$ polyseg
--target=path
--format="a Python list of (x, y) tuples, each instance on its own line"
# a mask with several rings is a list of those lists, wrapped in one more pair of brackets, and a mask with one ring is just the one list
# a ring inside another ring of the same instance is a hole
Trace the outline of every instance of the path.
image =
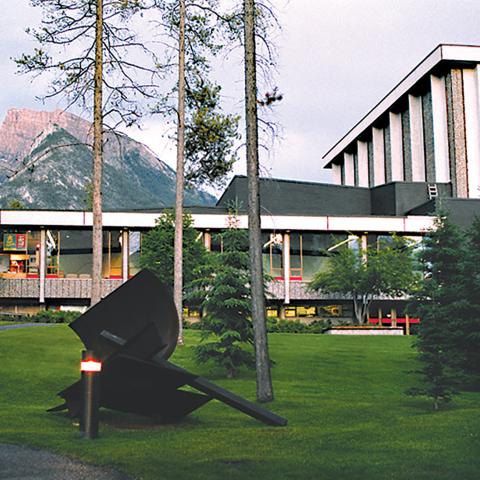
[(132, 480), (132, 478), (111, 469), (97, 467), (63, 456), (36, 449), (20, 446), (4, 444), (0, 444), (0, 480)]
[(57, 325), (54, 323), (18, 323), (20, 324), (4, 325), (0, 325), (0, 331), (3, 330), (8, 330), (22, 328), (28, 327), (43, 326), (48, 326)]

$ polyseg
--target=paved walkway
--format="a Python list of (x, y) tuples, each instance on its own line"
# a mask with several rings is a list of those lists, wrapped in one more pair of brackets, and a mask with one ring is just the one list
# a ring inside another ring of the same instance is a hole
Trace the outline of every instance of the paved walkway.
[(0, 325), (0, 331), (3, 330), (8, 330), (22, 328), (28, 327), (43, 326), (48, 326), (57, 325), (54, 323), (18, 323), (20, 324), (4, 325)]
[(63, 456), (40, 450), (19, 446), (0, 444), (0, 480), (132, 480), (132, 478), (118, 472), (114, 470), (92, 466)]

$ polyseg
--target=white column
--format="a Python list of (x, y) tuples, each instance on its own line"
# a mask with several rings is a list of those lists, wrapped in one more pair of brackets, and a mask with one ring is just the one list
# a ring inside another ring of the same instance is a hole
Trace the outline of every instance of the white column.
[(122, 280), (124, 284), (127, 280), (128, 282), (129, 270), (129, 233), (127, 230), (123, 230), (121, 233), (122, 261)]
[(337, 185), (341, 185), (342, 184), (341, 171), (341, 166), (342, 165), (333, 163), (332, 166), (332, 182)]
[(290, 301), (290, 233), (286, 232), (283, 236), (283, 249), (284, 271), (284, 303), (289, 305)]
[(426, 177), (425, 172), (425, 164), (424, 143), (422, 105), (421, 97), (410, 95), (408, 95), (409, 105), (410, 133), (412, 167), (412, 181), (425, 181)]
[(435, 171), (435, 181), (446, 183), (450, 181), (449, 155), (448, 138), (447, 109), (447, 104), (445, 78), (431, 75), (432, 108), (433, 124), (434, 153)]
[(358, 179), (359, 183), (358, 186), (363, 187), (369, 187), (368, 157), (368, 146), (366, 142), (361, 141), (357, 141), (357, 150), (358, 154), (357, 157)]
[(397, 113), (389, 112), (390, 136), (391, 165), (392, 177), (392, 181), (404, 181), (404, 169), (403, 146), (403, 142), (402, 123), (401, 114)]
[(204, 244), (205, 248), (207, 251), (211, 251), (211, 235), (210, 231), (205, 231), (204, 234)]
[(40, 239), (39, 272), (39, 303), (44, 305), (45, 301), (45, 290), (46, 268), (46, 232), (43, 227), (40, 231)]
[(345, 185), (354, 186), (355, 182), (354, 161), (354, 159), (353, 154), (345, 153), (344, 156), (344, 172), (345, 170), (344, 179), (344, 183)]
[(480, 198), (480, 144), (479, 131), (480, 127), (479, 114), (479, 72), (478, 67), (475, 69), (463, 69), (464, 100), (467, 160), (468, 198)]
[(372, 127), (373, 147), (373, 157), (374, 173), (373, 171), (374, 186), (385, 184), (385, 160), (384, 137), (384, 133), (383, 129)]

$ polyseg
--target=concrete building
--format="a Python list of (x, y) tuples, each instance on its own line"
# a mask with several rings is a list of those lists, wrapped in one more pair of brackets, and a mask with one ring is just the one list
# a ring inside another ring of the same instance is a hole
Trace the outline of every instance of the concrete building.
[[(394, 233), (419, 240), (432, 225), (439, 204), (451, 212), (452, 220), (466, 227), (480, 211), (480, 47), (441, 45), (429, 55), (336, 144), (325, 154), (326, 167), (333, 170), (334, 184), (268, 179), (261, 179), (261, 194), (264, 268), (274, 279), (269, 288), (268, 315), (284, 318), (329, 318), (341, 321), (352, 317), (352, 302), (348, 298), (307, 291), (306, 286), (316, 272), (326, 265), (328, 251), (342, 243), (368, 245)], [(84, 308), (88, 305), (91, 285), (91, 213), (75, 211), (18, 211), (0, 211), (0, 311), (32, 311), (42, 308)], [(154, 226), (161, 210), (138, 212), (104, 212), (103, 294), (107, 294), (138, 271), (142, 235)], [(239, 211), (240, 228), (247, 228), (247, 177), (236, 176), (213, 208), (191, 208), (195, 227), (207, 248), (214, 250), (223, 248), (214, 234), (228, 226), (228, 207), (233, 204)], [(394, 308), (398, 317), (402, 318), (405, 301), (377, 298), (370, 315), (390, 321), (384, 314)]]
[(332, 168), (334, 184), (367, 187), (371, 188), (393, 182), (427, 182), (431, 194), (435, 194), (435, 184), (447, 185), (453, 198), (480, 198), (480, 46), (440, 45), (434, 50), (418, 65), (339, 141), (324, 156), (327, 168)]

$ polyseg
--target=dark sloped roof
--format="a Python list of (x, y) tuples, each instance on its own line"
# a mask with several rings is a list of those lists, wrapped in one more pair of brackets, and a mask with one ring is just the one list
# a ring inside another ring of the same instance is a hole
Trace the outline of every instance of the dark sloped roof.
[[(260, 182), (261, 214), (288, 215), (370, 215), (371, 211), (370, 198), (370, 188), (340, 186), (331, 184), (275, 179), (261, 178)], [(247, 176), (235, 176), (217, 203), (219, 207), (227, 207), (235, 205), (241, 211), (246, 209), (248, 201), (247, 190)]]

